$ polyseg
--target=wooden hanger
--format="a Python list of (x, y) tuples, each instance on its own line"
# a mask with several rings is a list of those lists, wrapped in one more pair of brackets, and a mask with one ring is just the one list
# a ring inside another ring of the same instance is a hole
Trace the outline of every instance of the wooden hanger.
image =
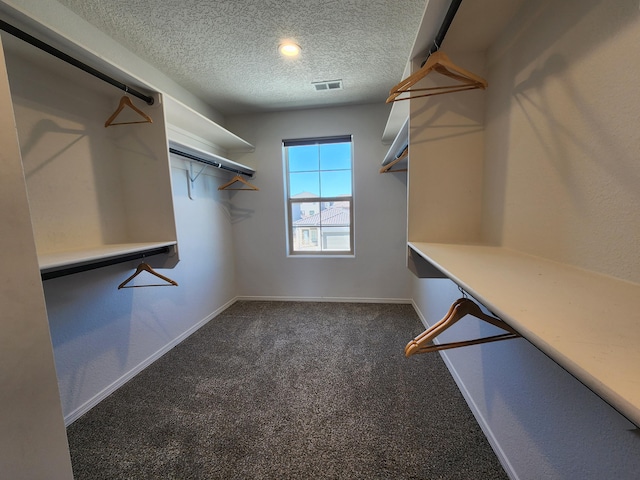
[(408, 145), (402, 152), (399, 156), (386, 165), (382, 167), (379, 171), (379, 173), (386, 173), (401, 172), (409, 170), (407, 169), (402, 169), (390, 170), (394, 165), (402, 160), (408, 156)]
[[(171, 279), (157, 272), (150, 266), (147, 263), (143, 262), (138, 265), (138, 266), (134, 274), (128, 278), (118, 286), (118, 289), (127, 288), (147, 287), (154, 286), (178, 286), (178, 283)], [(126, 286), (131, 280), (144, 271), (145, 271), (167, 282), (166, 284), (152, 284), (142, 285)]]
[[(390, 103), (396, 101), (455, 92), (474, 89), (485, 89), (488, 85), (486, 80), (454, 64), (443, 51), (439, 50), (431, 54), (423, 66), (391, 89), (390, 94), (385, 103)], [(420, 88), (411, 88), (434, 70), (441, 74), (457, 80), (459, 84), (455, 85)], [(412, 95), (411, 92), (429, 92), (417, 95)], [(409, 96), (398, 98), (402, 93), (408, 93)]]
[[(520, 335), (511, 327), (503, 321), (484, 313), (476, 303), (467, 298), (461, 298), (452, 304), (445, 317), (421, 334), (409, 342), (405, 348), (405, 355), (408, 357), (415, 354), (425, 353), (459, 347), (473, 345), (507, 339), (520, 337)], [(432, 340), (466, 315), (471, 315), (506, 331), (507, 333), (476, 339), (435, 345)]]
[[(245, 180), (238, 174), (233, 177), (230, 181), (218, 187), (218, 190), (248, 190), (257, 191), (260, 189)], [(240, 182), (247, 187), (235, 188), (228, 188), (236, 182)]]
[[(110, 126), (119, 125), (142, 123), (153, 123), (152, 119), (146, 114), (134, 105), (131, 101), (129, 97), (125, 95), (120, 100), (119, 105), (115, 112), (109, 117), (105, 123), (105, 128)], [(125, 107), (128, 107), (132, 109), (137, 113), (144, 118), (144, 120), (136, 121), (114, 122), (115, 118), (120, 114)]]
[(461, 303), (467, 300), (466, 297), (457, 300), (451, 305), (446, 315), (439, 321), (426, 330), (409, 342), (405, 348), (405, 354), (408, 352), (410, 347), (415, 344), (419, 344), (423, 342), (423, 338), (430, 334), (432, 339), (433, 337), (432, 332), (439, 328), (446, 323), (453, 313), (455, 308)]

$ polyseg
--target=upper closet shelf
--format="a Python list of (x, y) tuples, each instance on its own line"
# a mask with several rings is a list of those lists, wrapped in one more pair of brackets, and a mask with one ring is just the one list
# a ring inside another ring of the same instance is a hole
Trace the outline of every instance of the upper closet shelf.
[(254, 146), (194, 110), (168, 95), (164, 94), (164, 98), (167, 123), (196, 136), (198, 139), (203, 139), (215, 147), (218, 147), (228, 151), (249, 152), (254, 150)]
[(251, 177), (255, 174), (255, 170), (247, 166), (230, 160), (226, 158), (185, 144), (174, 140), (169, 140), (169, 152), (190, 160), (195, 161), (230, 172), (242, 174)]
[(636, 425), (640, 425), (640, 382), (636, 370), (640, 362), (640, 311), (636, 306), (640, 293), (640, 285), (542, 258), (499, 247), (410, 242), (408, 247), (430, 264), (426, 270), (432, 269), (425, 276), (440, 276), (437, 271), (442, 272), (515, 329), (524, 337), (572, 374)]
[[(408, 119), (410, 114), (410, 106), (409, 102), (395, 102), (391, 105), (391, 109), (382, 137), (382, 144), (391, 144), (399, 134), (403, 127), (403, 126)], [(405, 73), (410, 71), (409, 67), (405, 71)]]
[[(407, 117), (403, 124), (392, 143), (392, 144), (382, 162), (381, 174), (385, 169), (385, 167), (392, 166), (396, 169), (398, 168), (398, 161), (407, 147), (409, 142), (409, 120)], [(406, 155), (400, 160), (404, 165), (408, 159), (408, 155)]]

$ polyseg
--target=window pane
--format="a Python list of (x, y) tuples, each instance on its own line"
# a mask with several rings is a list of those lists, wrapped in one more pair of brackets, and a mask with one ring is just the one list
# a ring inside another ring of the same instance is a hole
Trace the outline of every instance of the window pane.
[(330, 226), (349, 227), (350, 223), (350, 204), (348, 200), (343, 202), (324, 202), (322, 205), (323, 209), (322, 210), (321, 222), (322, 226)]
[(292, 198), (303, 196), (320, 196), (320, 177), (319, 172), (292, 173), (289, 176), (289, 196)]
[(309, 145), (305, 146), (288, 147), (288, 155), (289, 171), (292, 172), (311, 171), (319, 169), (318, 145)]
[(341, 170), (339, 171), (326, 171), (321, 172), (321, 195), (325, 197), (348, 196), (352, 195), (351, 170)]
[(320, 251), (320, 246), (318, 241), (319, 237), (319, 227), (293, 227), (292, 234), (293, 232), (293, 250), (297, 252), (314, 251)]
[(323, 251), (350, 251), (350, 235), (349, 227), (321, 227), (321, 236), (322, 240), (321, 245)]
[(291, 202), (291, 217), (293, 226), (305, 226), (320, 225), (320, 202)]
[(338, 143), (336, 144), (326, 144), (320, 145), (320, 170), (351, 169), (351, 143)]

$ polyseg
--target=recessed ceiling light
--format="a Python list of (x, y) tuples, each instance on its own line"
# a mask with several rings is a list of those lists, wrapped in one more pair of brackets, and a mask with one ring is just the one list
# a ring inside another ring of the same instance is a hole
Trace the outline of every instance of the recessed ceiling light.
[(279, 52), (284, 56), (290, 57), (294, 57), (300, 55), (301, 47), (295, 43), (291, 42), (285, 42), (280, 44), (278, 48)]

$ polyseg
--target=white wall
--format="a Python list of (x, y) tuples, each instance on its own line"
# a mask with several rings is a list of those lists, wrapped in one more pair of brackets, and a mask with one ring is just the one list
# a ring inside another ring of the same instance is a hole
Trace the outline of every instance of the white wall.
[[(261, 189), (257, 192), (240, 191), (232, 193), (234, 233), (238, 284), (238, 295), (246, 297), (391, 301), (406, 301), (408, 297), (408, 272), (406, 268), (406, 175), (402, 173), (379, 174), (380, 163), (389, 148), (380, 141), (389, 110), (385, 104), (229, 117), (227, 127), (256, 146), (255, 152), (236, 156), (234, 160), (255, 167), (258, 173), (252, 182)], [(354, 179), (355, 258), (287, 258), (282, 152), (282, 139), (353, 134)]]
[[(640, 278), (640, 210), (640, 185), (637, 82), (640, 60), (636, 50), (640, 40), (640, 12), (637, 1), (612, 2), (586, 1), (549, 2), (529, 1), (489, 53), (482, 224), (484, 240), (635, 281)], [(527, 479), (636, 479), (640, 468), (638, 429), (523, 338), (443, 352), (444, 358), (512, 478)], [(412, 278), (412, 297), (423, 319), (431, 325), (442, 317), (460, 293), (450, 280)], [(476, 319), (466, 317), (438, 339), (445, 341), (468, 339), (492, 333)]]
[[(117, 286), (134, 271), (137, 261), (45, 281), (44, 286), (63, 409), (68, 424), (219, 312), (235, 299), (235, 276), (232, 233), (227, 192), (218, 192), (217, 186), (227, 181), (227, 176), (213, 177), (214, 169), (208, 169), (196, 181), (193, 201), (187, 195), (186, 163), (173, 158), (172, 178), (180, 254), (180, 261), (175, 268), (157, 270), (178, 282), (178, 287), (154, 287), (117, 290)], [(152, 256), (148, 262), (154, 265)]]
[[(486, 94), (484, 90), (477, 89), (457, 94), (440, 95), (412, 100), (409, 134), (410, 142), (409, 160), (410, 168), (408, 200), (408, 241), (442, 243), (477, 243), (482, 229), (482, 180), (483, 176), (484, 124)], [(479, 75), (483, 75), (484, 54), (475, 52), (470, 53), (456, 53), (452, 55), (452, 60)], [(421, 81), (419, 88), (451, 84), (450, 78), (443, 75), (429, 75)]]
[(640, 40), (640, 9), (637, 0), (612, 2), (572, 0), (558, 4), (544, 1), (526, 2), (522, 11), (489, 52), (489, 78), (486, 145), (485, 196), (483, 223), (485, 235), (505, 246), (640, 283), (640, 171), (637, 154), (640, 149), (637, 79), (640, 73), (640, 56), (637, 51)]

